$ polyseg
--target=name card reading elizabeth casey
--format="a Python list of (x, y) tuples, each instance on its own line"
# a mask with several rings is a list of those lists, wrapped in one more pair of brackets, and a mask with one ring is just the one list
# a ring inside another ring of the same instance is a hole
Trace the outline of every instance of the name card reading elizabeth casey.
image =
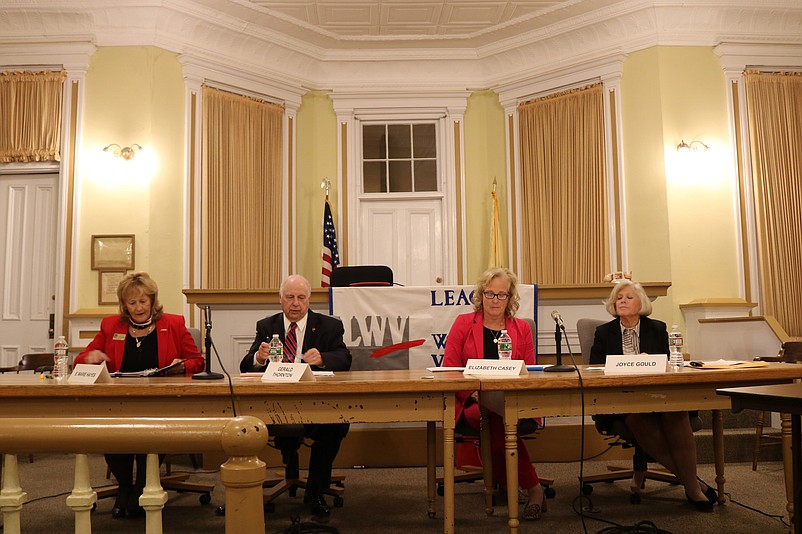
[(666, 373), (668, 359), (666, 354), (650, 354), (648, 355), (607, 355), (604, 371), (604, 375), (641, 374), (657, 374)]
[(469, 359), (462, 374), (477, 376), (487, 376), (506, 377), (526, 375), (527, 371), (524, 360), (496, 360), (474, 359)]
[(76, 364), (72, 372), (67, 381), (71, 384), (84, 384), (107, 383), (114, 381), (108, 372), (105, 362), (100, 364)]
[(314, 381), (315, 377), (308, 363), (284, 363), (270, 362), (261, 378), (261, 382), (289, 382)]

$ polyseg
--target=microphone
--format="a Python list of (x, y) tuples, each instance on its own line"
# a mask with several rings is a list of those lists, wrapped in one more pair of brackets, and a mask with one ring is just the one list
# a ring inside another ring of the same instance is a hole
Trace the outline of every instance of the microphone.
[(211, 310), (210, 306), (206, 305), (205, 308), (205, 320), (206, 318), (205, 324), (207, 331), (212, 329), (212, 325), (211, 314)]
[(544, 368), (544, 371), (553, 372), (570, 372), (575, 370), (572, 366), (562, 364), (562, 356), (561, 352), (562, 340), (562, 334), (565, 330), (564, 323), (558, 310), (553, 310), (550, 315), (555, 322), (555, 336), (556, 358), (556, 365)]
[(212, 350), (213, 344), (211, 336), (212, 325), (211, 316), (211, 309), (209, 305), (204, 306), (205, 318), (205, 370), (191, 376), (194, 379), (206, 380), (223, 379), (223, 374), (213, 372), (211, 363), (212, 359)]

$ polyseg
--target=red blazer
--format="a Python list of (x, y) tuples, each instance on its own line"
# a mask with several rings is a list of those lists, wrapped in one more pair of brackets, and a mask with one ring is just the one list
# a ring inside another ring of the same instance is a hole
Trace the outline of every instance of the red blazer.
[[(447, 337), (444, 357), (442, 365), (446, 367), (464, 367), (469, 359), (484, 359), (484, 351), (483, 316), (479, 311), (460, 315), (456, 319)], [(534, 344), (531, 329), (528, 323), (522, 319), (512, 318), (505, 318), (505, 326), (512, 341), (513, 349), (512, 359), (525, 361), (527, 365), (535, 365)], [(459, 421), (465, 401), (471, 394), (471, 390), (456, 393), (456, 420)]]
[[(156, 323), (159, 367), (167, 366), (176, 358), (185, 359), (186, 374), (193, 374), (204, 369), (204, 363), (190, 333), (185, 326), (185, 321), (183, 316), (165, 313)], [(74, 363), (86, 363), (85, 358), (88, 353), (94, 350), (100, 350), (110, 357), (111, 361), (107, 363), (108, 371), (114, 372), (119, 370), (122, 362), (125, 344), (125, 339), (128, 333), (128, 323), (122, 321), (119, 315), (105, 317), (102, 321), (100, 331), (84, 351), (77, 356)]]

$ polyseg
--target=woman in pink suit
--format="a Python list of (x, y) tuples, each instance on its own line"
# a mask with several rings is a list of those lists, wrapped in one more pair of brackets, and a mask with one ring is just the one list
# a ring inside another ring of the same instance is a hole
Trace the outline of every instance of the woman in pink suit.
[[(139, 272), (124, 276), (117, 289), (120, 314), (102, 319), (100, 331), (84, 351), (76, 357), (75, 363), (98, 364), (105, 361), (109, 372), (124, 371), (141, 371), (176, 364), (167, 374), (193, 374), (203, 369), (203, 361), (191, 335), (186, 327), (183, 316), (163, 313), (163, 309), (158, 300), (158, 287), (147, 273)], [(116, 518), (140, 516), (143, 512), (137, 501), (144, 488), (146, 455), (118, 454), (106, 454), (106, 460), (112, 473), (118, 481), (119, 487), (112, 514)], [(136, 459), (136, 481), (133, 475), (133, 466)]]
[[(524, 360), (529, 366), (535, 363), (534, 346), (531, 329), (527, 322), (514, 317), (519, 305), (516, 274), (505, 268), (491, 268), (483, 273), (477, 282), (473, 296), (474, 312), (458, 315), (447, 337), (443, 366), (464, 367), (469, 359), (498, 359), (498, 340), (502, 330), (506, 329), (512, 341), (513, 350), (512, 360)], [(520, 486), (527, 495), (523, 516), (527, 520), (537, 520), (546, 511), (544, 491), (522, 440), (518, 437), (518, 476)], [(503, 420), (498, 414), (490, 413), (490, 422), (493, 476), (502, 488), (506, 485), (504, 435)], [(456, 394), (456, 423), (458, 428), (466, 425), (478, 432), (480, 427), (480, 414), (477, 391), (464, 391)], [(508, 491), (517, 491), (517, 488), (508, 488)]]

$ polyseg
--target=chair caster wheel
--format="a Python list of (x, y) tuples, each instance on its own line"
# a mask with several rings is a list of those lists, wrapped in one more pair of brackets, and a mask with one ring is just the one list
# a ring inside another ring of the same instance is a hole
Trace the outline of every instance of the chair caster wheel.
[(199, 501), (201, 505), (206, 505), (210, 503), (211, 501), (211, 495), (207, 493), (199, 495)]
[(339, 488), (344, 488), (345, 486), (343, 481), (337, 481), (339, 482), (335, 482), (334, 485)]
[(546, 498), (551, 499), (555, 498), (556, 494), (556, 490), (552, 487), (549, 486), (544, 488), (544, 493)]
[(296, 497), (297, 493), (297, 488), (293, 487), (288, 490), (288, 495), (289, 493), (290, 497)]
[(225, 516), (225, 506), (218, 506), (215, 510), (214, 514), (217, 516)]
[(430, 519), (434, 519), (436, 516), (436, 512), (433, 511), (429, 511), (428, 514), (428, 516)]
[(630, 503), (636, 505), (641, 503), (641, 497), (639, 493), (634, 493), (630, 495)]
[(444, 497), (444, 485), (442, 484), (437, 484), (436, 491), (437, 495), (442, 497), (443, 495)]
[(344, 507), (344, 501), (343, 497), (337, 496), (336, 495), (333, 499), (333, 503), (335, 507), (340, 508)]
[(591, 495), (593, 491), (593, 487), (592, 486), (588, 484), (584, 484), (582, 487), (582, 494), (585, 495)]

